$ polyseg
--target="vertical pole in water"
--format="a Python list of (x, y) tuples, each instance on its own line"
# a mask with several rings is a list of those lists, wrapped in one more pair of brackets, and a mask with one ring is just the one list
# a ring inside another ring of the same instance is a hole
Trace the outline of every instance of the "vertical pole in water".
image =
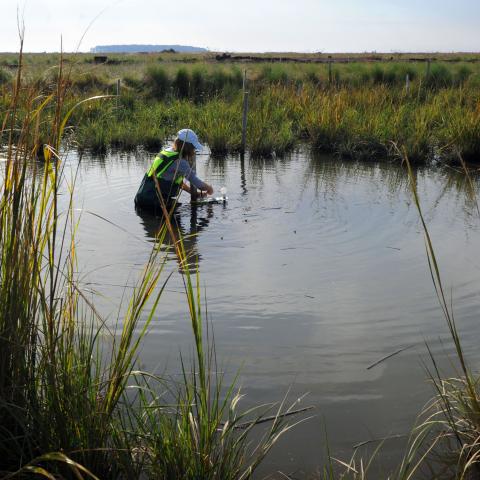
[(407, 94), (409, 92), (410, 84), (410, 78), (408, 72), (406, 75), (406, 82), (405, 86)]
[(248, 97), (249, 93), (246, 88), (247, 86), (247, 72), (246, 68), (244, 72), (243, 83), (243, 108), (242, 131), (242, 138), (241, 153), (244, 154), (246, 150), (247, 123), (248, 111)]

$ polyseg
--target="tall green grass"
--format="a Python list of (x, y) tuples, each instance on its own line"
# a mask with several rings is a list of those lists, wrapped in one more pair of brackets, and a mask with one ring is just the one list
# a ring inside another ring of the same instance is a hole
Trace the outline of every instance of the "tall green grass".
[[(146, 327), (137, 334), (138, 321), (147, 300), (154, 299), (149, 319), (154, 313), (162, 290), (155, 289), (163, 266), (153, 251), (131, 300), (118, 337), (112, 336), (113, 344), (107, 357), (100, 340), (107, 331), (102, 318), (77, 286), (75, 232), (78, 226), (73, 214), (72, 194), (75, 180), (67, 184), (59, 149), (68, 113), (62, 117), (63, 103), (66, 92), (60, 69), (57, 91), (37, 102), (38, 92), (24, 89), (19, 69), (12, 102), (3, 125), (10, 139), (3, 177), (0, 210), (0, 439), (0, 472), (10, 472), (20, 469), (37, 457), (47, 459), (50, 452), (64, 452), (73, 460), (101, 478), (116, 478), (128, 465), (124, 460), (123, 449), (116, 445), (118, 437), (118, 413), (136, 358), (138, 346)], [(35, 133), (47, 109), (55, 111), (50, 126), (50, 143), (44, 146), (44, 163), (37, 162)], [(27, 113), (20, 120), (17, 115), (21, 95), (27, 99)], [(61, 475), (70, 469), (68, 462), (50, 466)], [(70, 197), (61, 208), (59, 204), (60, 193), (70, 191)], [(13, 131), (19, 128), (21, 133), (14, 135)]]

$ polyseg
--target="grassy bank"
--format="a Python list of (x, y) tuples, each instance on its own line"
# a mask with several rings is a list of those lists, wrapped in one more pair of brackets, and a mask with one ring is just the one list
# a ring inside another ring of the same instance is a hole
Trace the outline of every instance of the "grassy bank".
[[(448, 161), (456, 160), (459, 152), (468, 162), (480, 159), (480, 91), (466, 88), (444, 89), (437, 91), (408, 91), (383, 85), (357, 88), (320, 89), (310, 86), (297, 87), (273, 85), (266, 89), (251, 93), (247, 137), (247, 146), (253, 155), (280, 155), (305, 142), (317, 151), (334, 153), (349, 158), (369, 160), (394, 156), (392, 141), (405, 147), (412, 161), (420, 162), (434, 159)], [(173, 99), (168, 102), (146, 103), (134, 96), (124, 97), (118, 106), (104, 103), (85, 113), (72, 137), (80, 147), (100, 151), (110, 147), (133, 148), (140, 144), (155, 149), (177, 130), (186, 125), (194, 127), (209, 146), (213, 154), (219, 154), (240, 151), (241, 141), (242, 94), (229, 98), (213, 98), (200, 104), (184, 99)]]
[[(66, 68), (64, 82), (70, 93), (72, 105), (85, 96), (102, 95), (116, 95), (119, 80), (120, 96), (88, 104), (76, 110), (70, 121), (69, 137), (79, 148), (102, 152), (109, 148), (134, 149), (139, 145), (156, 151), (177, 129), (188, 126), (198, 130), (215, 155), (240, 150), (243, 100), (242, 94), (243, 70), (246, 66), (250, 95), (247, 140), (247, 147), (253, 155), (280, 155), (300, 144), (307, 144), (317, 151), (330, 152), (349, 158), (364, 159), (393, 156), (392, 141), (405, 148), (411, 161), (422, 162), (431, 160), (456, 161), (459, 152), (467, 161), (478, 161), (480, 157), (480, 63), (464, 61), (410, 62), (354, 63), (327, 65), (257, 63), (253, 65), (219, 64), (206, 57), (179, 57), (172, 53), (163, 56), (146, 55), (120, 56), (110, 63), (95, 65), (91, 57), (72, 57)], [(41, 69), (41, 56), (29, 66), (28, 83), (48, 92), (55, 83), (56, 70), (53, 66)], [(15, 69), (3, 67), (0, 76), (0, 108), (6, 109), (12, 94), (11, 86)], [(48, 136), (40, 123), (39, 143)]]

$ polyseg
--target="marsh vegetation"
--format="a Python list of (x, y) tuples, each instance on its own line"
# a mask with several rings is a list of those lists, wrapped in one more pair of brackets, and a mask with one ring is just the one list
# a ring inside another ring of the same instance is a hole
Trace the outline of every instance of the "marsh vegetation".
[[(71, 94), (65, 105), (67, 109), (85, 96), (110, 95), (114, 97), (93, 102), (76, 110), (69, 121), (69, 140), (81, 149), (102, 153), (111, 148), (131, 150), (141, 146), (155, 151), (177, 130), (185, 125), (195, 126), (215, 155), (236, 152), (241, 149), (241, 134), (243, 99), (242, 89), (243, 73), (247, 70), (247, 88), (250, 93), (247, 146), (252, 154), (258, 156), (281, 155), (304, 143), (316, 151), (334, 153), (346, 158), (361, 159), (395, 157), (393, 142), (405, 149), (412, 162), (427, 162), (431, 159), (457, 163), (459, 153), (467, 161), (479, 159), (480, 65), (477, 58), (442, 58), (435, 62), (391, 60), (380, 62), (358, 62), (331, 64), (262, 63), (244, 64), (215, 62), (210, 56), (159, 55), (110, 56), (106, 63), (95, 64), (89, 55), (67, 56), (63, 81)], [(30, 55), (26, 60), (26, 82), (45, 91), (52, 90), (57, 72), (54, 56)], [(3, 110), (8, 105), (16, 63), (3, 54), (0, 78)], [(41, 129), (47, 122), (39, 124), (41, 137), (49, 135)], [(20, 112), (26, 109), (19, 103)]]
[[(189, 248), (198, 248), (198, 224), (186, 238), (169, 221), (148, 231), (153, 244), (132, 285), (115, 298), (118, 315), (107, 318), (86, 286), (79, 257), (82, 226), (74, 206), (82, 162), (70, 171), (66, 148), (73, 146), (92, 152), (143, 147), (156, 149), (180, 126), (195, 125), (214, 153), (237, 152), (240, 142), (242, 69), (235, 67), (199, 66), (197, 62), (159, 66), (149, 58), (144, 70), (128, 59), (105, 65), (77, 64), (76, 58), (43, 71), (45, 57), (26, 59), (25, 77), (20, 56), (14, 69), (9, 63), (0, 79), (2, 94), (2, 196), (0, 206), (0, 452), (0, 473), (6, 478), (33, 476), (68, 478), (249, 478), (288, 426), (280, 412), (289, 412), (285, 402), (243, 412), (239, 409), (241, 395), (234, 378), (225, 379), (217, 361), (217, 348), (224, 339), (233, 352), (246, 356), (245, 338), (235, 339), (230, 330), (213, 340), (196, 271), (190, 270)], [(477, 375), (465, 355), (440, 270), (423, 212), (419, 184), (428, 183), (428, 171), (411, 167), (360, 169), (361, 160), (390, 156), (418, 161), (478, 158), (478, 72), (469, 64), (469, 74), (460, 74), (460, 65), (448, 66), (441, 84), (422, 79), (423, 63), (411, 76), (410, 91), (405, 91), (403, 72), (386, 78), (386, 66), (361, 66), (369, 71), (362, 80), (356, 65), (341, 65), (330, 83), (327, 65), (306, 65), (290, 74), (291, 66), (262, 65), (250, 72), (249, 169), (238, 159), (239, 194), (245, 202), (251, 183), (257, 192), (282, 192), (281, 201), (292, 200), (286, 207), (278, 209), (279, 197), (270, 196), (271, 229), (278, 228), (282, 252), (305, 246), (300, 228), (285, 221), (292, 208), (318, 203), (318, 195), (353, 208), (352, 219), (361, 218), (362, 205), (335, 196), (341, 178), (372, 177), (365, 190), (384, 184), (382, 198), (396, 204), (391, 192), (403, 191), (402, 204), (415, 205), (425, 237), (431, 276), (445, 317), (457, 374), (444, 377), (437, 351), (432, 353), (429, 369), (435, 395), (414, 427), (399, 465), (384, 477), (408, 480), (421, 472), (432, 478), (462, 478), (478, 475), (480, 406)], [(141, 349), (162, 310), (162, 300), (171, 295), (166, 244), (179, 272), (183, 313), (173, 312), (188, 328), (191, 355), (178, 361), (180, 376), (162, 375), (141, 366)], [(327, 250), (287, 260), (333, 276), (341, 262), (350, 273), (353, 248), (342, 258), (341, 251), (359, 232), (340, 241), (347, 222), (321, 217), (326, 229), (316, 231), (309, 216), (298, 225), (321, 238)], [(434, 205), (448, 197), (458, 200), (469, 222), (476, 222), (478, 178), (470, 176), (464, 164), (454, 175), (431, 180), (439, 189)], [(280, 157), (301, 142), (319, 152), (331, 152), (360, 161), (346, 166), (340, 162), (309, 159), (303, 172), (296, 166), (291, 175), (303, 187), (295, 199), (271, 166), (278, 161), (286, 173), (287, 157)], [(342, 303), (335, 285), (321, 304), (330, 305), (335, 320), (349, 319), (338, 327), (362, 334), (356, 319), (376, 312), (350, 300), (362, 301), (355, 296)], [(308, 313), (303, 324), (294, 325), (279, 311), (284, 307), (277, 293), (269, 303), (275, 323), (265, 325), (286, 332), (302, 346), (304, 327), (310, 340), (316, 330)], [(338, 462), (332, 459), (318, 476), (325, 478), (376, 478), (368, 459)], [(280, 274), (284, 265), (265, 265), (271, 242), (263, 249), (255, 243), (258, 273), (281, 288), (281, 277), (303, 302), (314, 297)], [(394, 237), (375, 236), (376, 252), (364, 257), (370, 238), (357, 245), (361, 283), (370, 279), (366, 258), (384, 267)], [(257, 197), (244, 210), (238, 201), (242, 228), (228, 224), (234, 251), (237, 230), (250, 241), (269, 222), (263, 209), (248, 217)], [(326, 338), (304, 348), (327, 351), (316, 359), (330, 368), (335, 354)], [(122, 241), (115, 235), (101, 239), (96, 225), (91, 246), (112, 248)], [(232, 165), (223, 158), (212, 158), (210, 166), (223, 181)], [(256, 357), (246, 361), (271, 395), (280, 387), (270, 388)], [(255, 421), (270, 416), (264, 437), (255, 432)], [(333, 367), (332, 379), (322, 386), (334, 397), (338, 372)], [(229, 302), (239, 286), (223, 281), (223, 293)], [(228, 252), (232, 267), (239, 276), (242, 255)], [(115, 94), (116, 79), (123, 68), (121, 98), (104, 96)], [(122, 206), (123, 192), (112, 200), (112, 217)], [(280, 351), (289, 363), (297, 360), (290, 346)], [(318, 380), (317, 363), (301, 373)], [(421, 305), (414, 313), (438, 317), (430, 305), (425, 311)], [(368, 363), (365, 351), (346, 364)], [(321, 318), (321, 327), (334, 336), (339, 332)], [(407, 226), (384, 213), (381, 222)], [(375, 338), (366, 350), (380, 355)], [(122, 180), (131, 178), (131, 165), (126, 165)], [(252, 303), (259, 292), (247, 291), (247, 301)], [(268, 330), (258, 339), (264, 352)], [(419, 332), (407, 325), (406, 339)], [(395, 316), (389, 326), (402, 333)], [(320, 237), (331, 225), (333, 238)], [(385, 278), (372, 285), (381, 293)], [(344, 274), (335, 281), (352, 286)], [(244, 332), (262, 330), (247, 323)], [(302, 199), (309, 187), (316, 195)], [(447, 228), (459, 218), (451, 213)], [(368, 408), (374, 402), (365, 391)], [(239, 321), (230, 304), (229, 315)], [(371, 458), (381, 460), (382, 449)], [(385, 322), (383, 310), (376, 322)], [(311, 307), (318, 314), (320, 302)], [(381, 221), (372, 228), (380, 232)], [(281, 159), (268, 159), (275, 152)], [(403, 313), (405, 305), (394, 305)]]

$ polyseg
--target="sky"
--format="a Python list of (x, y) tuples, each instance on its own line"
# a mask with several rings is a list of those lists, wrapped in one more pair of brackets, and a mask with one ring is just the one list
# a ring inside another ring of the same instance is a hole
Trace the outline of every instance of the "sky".
[(204, 47), (214, 51), (247, 52), (373, 52), (385, 52), (480, 51), (480, 0), (238, 0), (184, 0), (180, 1), (150, 0), (0, 0), (0, 51), (19, 51), (17, 12), (25, 25), (25, 52), (59, 51), (62, 44), (64, 51), (88, 51), (96, 45), (123, 44), (178, 44)]

